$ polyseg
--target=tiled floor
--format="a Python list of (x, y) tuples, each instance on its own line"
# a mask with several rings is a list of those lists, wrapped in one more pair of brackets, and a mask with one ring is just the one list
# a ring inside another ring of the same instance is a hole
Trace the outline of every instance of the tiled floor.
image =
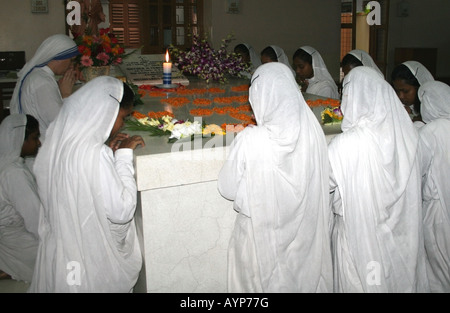
[(9, 280), (0, 280), (0, 293), (26, 293), (29, 286), (29, 284), (24, 282), (14, 281), (16, 280), (7, 279)]

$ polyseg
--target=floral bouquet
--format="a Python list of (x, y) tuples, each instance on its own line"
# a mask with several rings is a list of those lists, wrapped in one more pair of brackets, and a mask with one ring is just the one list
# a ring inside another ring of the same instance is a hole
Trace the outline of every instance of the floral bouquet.
[(221, 136), (227, 133), (219, 126), (215, 124), (206, 125), (203, 121), (203, 124), (198, 121), (192, 122), (188, 120), (184, 121), (175, 119), (172, 115), (163, 115), (152, 117), (148, 116), (136, 111), (134, 111), (131, 118), (126, 121), (126, 129), (133, 131), (143, 131), (148, 132), (150, 136), (162, 136), (169, 135), (169, 143), (173, 143), (180, 139), (190, 138), (192, 140), (196, 136), (200, 136), (205, 137), (219, 135)]
[(77, 60), (83, 69), (94, 66), (104, 66), (122, 64), (123, 58), (130, 54), (125, 54), (125, 50), (113, 33), (111, 32), (109, 28), (105, 29), (104, 28), (99, 30), (99, 35), (88, 35), (86, 34), (75, 37), (74, 39), (78, 47), (80, 54)]
[(343, 119), (343, 115), (341, 110), (340, 107), (331, 107), (329, 106), (324, 109), (321, 113), (322, 120), (323, 124), (337, 124), (341, 123)]
[(170, 135), (169, 139), (169, 143), (176, 141), (176, 140), (202, 134), (202, 124), (196, 120), (194, 122), (177, 120), (171, 116), (167, 115), (157, 118), (150, 118), (144, 115), (137, 115), (135, 114), (133, 119), (126, 121), (126, 128), (133, 131), (148, 131), (151, 136), (159, 136)]
[(241, 77), (243, 72), (248, 72), (250, 71), (249, 67), (237, 53), (227, 53), (227, 47), (234, 37), (230, 34), (227, 38), (223, 39), (219, 50), (214, 50), (206, 39), (200, 39), (198, 35), (193, 35), (193, 44), (190, 50), (186, 51), (181, 51), (172, 45), (169, 47), (174, 64), (176, 66), (183, 72), (189, 74), (197, 76), (203, 79), (208, 83), (211, 81), (218, 81), (224, 84), (227, 80), (226, 75)]

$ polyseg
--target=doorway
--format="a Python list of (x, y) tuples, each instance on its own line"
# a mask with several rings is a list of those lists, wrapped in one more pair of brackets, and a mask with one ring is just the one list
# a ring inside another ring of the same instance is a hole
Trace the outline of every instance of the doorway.
[[(388, 21), (389, 23), (389, 0), (378, 0), (380, 7), (380, 25), (373, 25), (371, 27), (367, 21), (368, 12), (366, 8), (369, 0), (341, 0), (341, 60), (350, 51), (354, 49), (359, 49), (368, 52), (382, 72), (386, 75), (387, 63)], [(341, 81), (344, 75), (341, 70)]]

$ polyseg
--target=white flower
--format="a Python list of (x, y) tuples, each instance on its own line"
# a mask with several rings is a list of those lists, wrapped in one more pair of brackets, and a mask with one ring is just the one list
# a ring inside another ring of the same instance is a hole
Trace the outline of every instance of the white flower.
[(197, 121), (193, 122), (186, 121), (185, 123), (179, 124), (175, 124), (172, 131), (172, 134), (169, 139), (175, 138), (178, 139), (189, 137), (196, 134), (201, 134), (202, 132), (202, 125)]
[(163, 128), (164, 131), (170, 131), (172, 132), (174, 128), (175, 125), (171, 122), (167, 122), (169, 123), (164, 123)]

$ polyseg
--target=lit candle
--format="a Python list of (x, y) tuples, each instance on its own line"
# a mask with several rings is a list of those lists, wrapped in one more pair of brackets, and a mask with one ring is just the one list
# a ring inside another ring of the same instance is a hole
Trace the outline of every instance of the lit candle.
[(171, 81), (172, 64), (173, 63), (169, 62), (169, 55), (168, 50), (166, 50), (166, 54), (165, 56), (166, 62), (163, 63), (163, 84), (166, 85), (171, 85), (172, 82)]

